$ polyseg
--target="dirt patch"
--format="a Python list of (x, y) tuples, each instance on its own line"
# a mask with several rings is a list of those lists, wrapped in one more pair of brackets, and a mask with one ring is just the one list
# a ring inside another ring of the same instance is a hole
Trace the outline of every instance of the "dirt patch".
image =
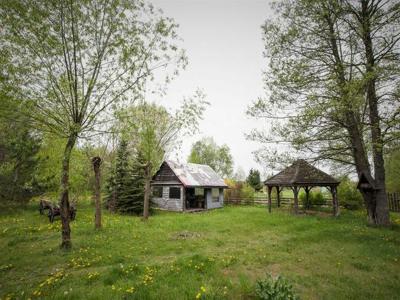
[(173, 234), (172, 233), (171, 239), (176, 240), (183, 240), (199, 238), (202, 236), (200, 234), (196, 232), (186, 231), (180, 231), (182, 232), (177, 232)]

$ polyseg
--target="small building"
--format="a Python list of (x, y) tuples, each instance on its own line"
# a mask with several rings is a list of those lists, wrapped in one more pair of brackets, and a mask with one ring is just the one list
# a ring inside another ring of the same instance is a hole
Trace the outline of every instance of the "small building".
[(311, 165), (303, 159), (297, 159), (294, 163), (275, 175), (266, 180), (263, 184), (267, 187), (268, 199), (268, 208), (270, 213), (272, 205), (271, 194), (272, 190), (275, 186), (277, 193), (277, 206), (280, 207), (280, 193), (283, 188), (291, 188), (294, 195), (294, 212), (298, 214), (298, 197), (300, 189), (303, 188), (306, 194), (306, 199), (308, 199), (310, 191), (314, 187), (325, 187), (332, 193), (333, 216), (339, 216), (339, 202), (337, 196), (337, 187), (340, 183), (340, 182), (328, 174), (317, 168)]
[(212, 168), (207, 165), (194, 164), (192, 163), (182, 164), (171, 161), (164, 161), (155, 175), (153, 176), (151, 184), (152, 188), (152, 202), (154, 206), (162, 209), (176, 211), (204, 210), (208, 209), (219, 208), (223, 206), (224, 199), (224, 195), (223, 191), (227, 186), (224, 181)]

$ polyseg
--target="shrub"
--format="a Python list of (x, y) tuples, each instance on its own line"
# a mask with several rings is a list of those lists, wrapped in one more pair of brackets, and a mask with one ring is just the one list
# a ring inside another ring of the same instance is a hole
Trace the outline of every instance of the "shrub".
[(312, 205), (325, 205), (326, 203), (326, 201), (322, 192), (320, 191), (316, 191), (318, 192), (312, 193), (313, 195), (314, 196), (310, 199), (312, 199)]
[(348, 209), (354, 210), (359, 209), (363, 206), (363, 199), (361, 193), (357, 190), (356, 185), (355, 183), (351, 181), (348, 177), (345, 177), (341, 179), (341, 183), (338, 187), (338, 199), (340, 204), (344, 207)]
[(318, 191), (312, 192), (312, 190), (309, 194), (309, 203), (306, 203), (306, 194), (303, 190), (301, 193), (300, 191), (299, 197), (300, 203), (307, 208), (311, 208), (313, 206), (318, 206), (323, 205), (327, 202), (326, 201), (322, 193), (323, 192)]
[(241, 197), (240, 192), (241, 194), (242, 183), (240, 182), (238, 182), (232, 179), (225, 179), (225, 184), (228, 185), (228, 189), (224, 189), (224, 199), (228, 200), (232, 199), (239, 198)]
[(267, 273), (267, 277), (264, 279), (256, 281), (256, 286), (255, 291), (257, 299), (270, 300), (289, 300), (300, 299), (295, 294), (290, 283), (286, 279), (279, 275), (279, 276), (275, 278), (271, 275)]
[(254, 198), (255, 193), (255, 189), (250, 185), (248, 183), (244, 183), (241, 188), (240, 193), (241, 198), (253, 200)]

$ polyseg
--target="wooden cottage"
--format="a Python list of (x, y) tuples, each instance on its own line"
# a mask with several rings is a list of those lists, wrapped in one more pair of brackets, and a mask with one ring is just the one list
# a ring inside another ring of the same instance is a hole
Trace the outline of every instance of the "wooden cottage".
[(207, 165), (194, 164), (192, 163), (182, 164), (171, 161), (164, 161), (157, 172), (153, 177), (151, 185), (152, 187), (152, 202), (154, 206), (162, 209), (176, 211), (182, 211), (197, 210), (219, 208), (223, 206), (223, 191), (227, 186), (222, 179), (212, 168)]

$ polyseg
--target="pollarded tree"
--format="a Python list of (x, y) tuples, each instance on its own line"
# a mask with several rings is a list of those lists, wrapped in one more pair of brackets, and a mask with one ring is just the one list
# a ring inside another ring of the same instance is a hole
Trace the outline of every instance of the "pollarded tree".
[[(399, 137), (400, 111), (399, 85), (400, 81), (398, 46), (400, 38), (400, 28), (399, 24), (400, 6), (393, 1), (334, 1), (290, 0), (280, 2), (275, 7), (278, 18), (267, 21), (263, 27), (266, 47), (265, 54), (269, 61), (269, 69), (265, 73), (266, 86), (270, 92), (268, 99), (259, 99), (247, 112), (254, 117), (267, 118), (272, 124), (270, 133), (255, 130), (248, 137), (267, 144), (282, 142), (291, 144), (299, 153), (315, 161), (328, 159), (357, 171), (358, 175), (366, 177), (371, 188), (361, 190), (367, 210), (369, 224), (389, 225), (389, 216), (385, 188), (383, 153), (385, 146)], [(261, 160), (266, 161), (270, 157), (267, 152), (267, 157)]]
[(221, 176), (225, 178), (229, 178), (233, 172), (233, 158), (227, 145), (218, 146), (212, 137), (208, 137), (198, 141), (192, 145), (190, 154), (188, 158), (188, 162), (193, 163), (204, 164), (208, 165), (212, 168)]
[(86, 137), (97, 133), (107, 125), (108, 110), (122, 102), (137, 98), (142, 93), (144, 81), (151, 78), (154, 70), (166, 66), (170, 62), (185, 64), (185, 58), (173, 42), (177, 37), (173, 20), (161, 16), (153, 7), (140, 0), (89, 0), (47, 0), (43, 1), (24, 0), (4, 1), (0, 5), (1, 50), (11, 54), (12, 73), (7, 74), (19, 88), (19, 97), (31, 105), (30, 114), (35, 125), (66, 139), (61, 168), (61, 193), (60, 197), (62, 228), (62, 249), (71, 247), (69, 219), (69, 173), (71, 152), (79, 138)]

